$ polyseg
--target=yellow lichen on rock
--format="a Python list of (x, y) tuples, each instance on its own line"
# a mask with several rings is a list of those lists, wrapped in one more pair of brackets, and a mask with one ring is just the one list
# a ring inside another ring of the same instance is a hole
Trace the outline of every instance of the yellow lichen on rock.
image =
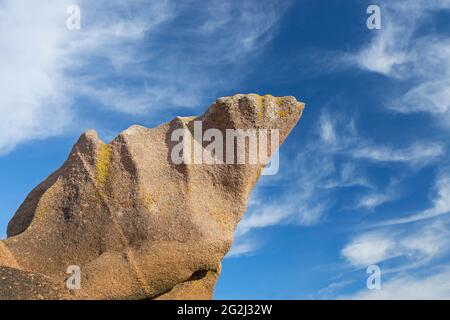
[(256, 95), (257, 104), (258, 110), (258, 117), (261, 121), (263, 119), (264, 113), (264, 98), (262, 96), (258, 95)]
[(112, 153), (111, 146), (107, 144), (104, 144), (99, 147), (98, 152), (96, 163), (95, 172), (95, 176), (96, 180), (99, 185), (99, 186), (104, 187), (108, 178), (109, 172), (109, 168), (110, 166)]
[(286, 116), (286, 111), (284, 110), (278, 110), (278, 114), (280, 118), (282, 118)]
[(269, 94), (265, 94), (264, 96), (256, 95), (257, 104), (258, 110), (258, 117), (261, 121), (264, 117), (264, 114), (268, 111), (266, 107), (276, 106), (278, 107), (274, 114), (272, 115), (278, 114), (279, 118), (283, 118), (287, 116), (287, 112), (284, 110), (280, 109), (285, 103), (285, 98), (283, 97), (275, 97)]

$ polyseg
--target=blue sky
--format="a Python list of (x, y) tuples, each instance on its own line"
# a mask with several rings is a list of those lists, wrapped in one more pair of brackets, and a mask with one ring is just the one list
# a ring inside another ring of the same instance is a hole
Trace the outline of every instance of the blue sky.
[[(30, 190), (62, 164), (80, 133), (94, 127), (103, 139), (110, 140), (122, 130), (133, 124), (152, 126), (178, 116), (201, 114), (217, 97), (241, 93), (269, 93), (276, 96), (293, 95), (306, 104), (305, 114), (282, 148), (279, 175), (262, 177), (253, 193), (248, 210), (236, 233), (234, 247), (223, 263), (223, 271), (216, 288), (216, 298), (263, 299), (412, 298), (450, 298), (450, 164), (448, 155), (450, 120), (450, 0), (367, 1), (361, 0), (301, 0), (183, 1), (85, 1), (51, 0), (33, 5), (23, 0), (0, 0), (0, 235), (5, 238), (7, 223)], [(82, 12), (81, 30), (66, 29), (66, 7), (78, 3)], [(366, 267), (377, 264), (382, 270), (382, 290), (367, 290)], [(368, 30), (366, 9), (371, 4), (381, 5), (382, 30)]]

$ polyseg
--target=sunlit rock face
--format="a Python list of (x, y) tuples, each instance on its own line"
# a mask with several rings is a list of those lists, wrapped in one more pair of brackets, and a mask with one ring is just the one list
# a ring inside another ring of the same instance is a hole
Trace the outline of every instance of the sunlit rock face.
[[(8, 225), (8, 238), (0, 243), (0, 298), (7, 299), (211, 299), (221, 267), (221, 262), (231, 247), (234, 229), (245, 213), (248, 197), (268, 160), (262, 157), (251, 163), (226, 162), (226, 156), (233, 152), (237, 160), (240, 150), (234, 146), (231, 152), (224, 142), (211, 152), (211, 142), (220, 142), (219, 137), (226, 138), (227, 130), (238, 129), (278, 133), (267, 135), (277, 138), (276, 145), (280, 145), (299, 120), (305, 105), (292, 97), (261, 96), (250, 94), (220, 98), (200, 117), (178, 118), (154, 128), (131, 126), (108, 144), (103, 143), (94, 131), (85, 132), (75, 145), (65, 163), (29, 194)], [(249, 141), (242, 149), (248, 154), (254, 152)], [(276, 146), (269, 143), (267, 157), (276, 151)], [(175, 132), (185, 132), (181, 139), (177, 138)], [(180, 146), (192, 146), (179, 152)], [(79, 270), (69, 275), (68, 270)]]

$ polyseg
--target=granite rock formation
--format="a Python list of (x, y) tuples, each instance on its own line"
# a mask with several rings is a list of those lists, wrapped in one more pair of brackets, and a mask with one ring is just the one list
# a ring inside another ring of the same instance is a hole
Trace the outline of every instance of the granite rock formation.
[[(94, 131), (85, 132), (73, 148), (64, 164), (31, 192), (17, 211), (7, 227), (8, 238), (0, 242), (0, 299), (211, 299), (216, 281), (220, 273), (221, 261), (230, 249), (235, 228), (245, 212), (248, 197), (266, 163), (248, 164), (175, 164), (171, 159), (171, 151), (176, 142), (172, 141), (171, 134), (175, 129), (182, 128), (192, 133), (194, 121), (202, 121), (203, 129), (215, 128), (224, 133), (228, 128), (251, 129), (278, 129), (280, 145), (301, 117), (304, 106), (293, 97), (277, 98), (269, 95), (263, 96), (251, 94), (220, 98), (200, 117), (178, 118), (152, 129), (139, 126), (131, 126), (108, 144), (103, 143)], [(79, 289), (67, 288), (66, 281), (70, 275), (66, 273), (69, 266), (79, 266), (81, 273), (81, 285)]]

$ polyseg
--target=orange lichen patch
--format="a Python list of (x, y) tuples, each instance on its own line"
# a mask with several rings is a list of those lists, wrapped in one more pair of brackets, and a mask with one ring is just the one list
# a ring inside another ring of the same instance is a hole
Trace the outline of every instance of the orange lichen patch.
[(143, 193), (142, 196), (142, 200), (146, 208), (153, 212), (155, 212), (159, 209), (158, 208), (157, 204), (154, 198), (148, 193)]
[(303, 111), (305, 107), (305, 103), (301, 102), (299, 102), (298, 105), (300, 106), (301, 110), (302, 111)]
[(278, 110), (278, 114), (280, 118), (282, 118), (286, 116), (287, 114), (285, 110)]
[(104, 144), (99, 147), (97, 157), (95, 171), (95, 178), (100, 187), (104, 187), (108, 178), (111, 161), (112, 151), (111, 146), (107, 144)]
[(147, 194), (143, 194), (143, 200), (146, 205), (150, 207), (151, 206), (155, 204), (155, 201), (150, 194), (146, 193)]
[(160, 212), (159, 205), (161, 202), (160, 189), (159, 187), (155, 189), (151, 192), (146, 188), (144, 186), (140, 186), (139, 188), (138, 195), (139, 200), (141, 205), (142, 205), (147, 209), (148, 209), (150, 213), (156, 213)]
[[(258, 117), (261, 121), (262, 120), (267, 110), (265, 109), (271, 106), (276, 106), (278, 110), (274, 110), (276, 115), (277, 113), (280, 118), (283, 118), (287, 116), (288, 116), (288, 111), (280, 109), (286, 104), (286, 98), (284, 97), (275, 97), (269, 94), (265, 94), (264, 96), (256, 95), (257, 104), (258, 110)], [(302, 111), (304, 107), (304, 104), (302, 104)]]

